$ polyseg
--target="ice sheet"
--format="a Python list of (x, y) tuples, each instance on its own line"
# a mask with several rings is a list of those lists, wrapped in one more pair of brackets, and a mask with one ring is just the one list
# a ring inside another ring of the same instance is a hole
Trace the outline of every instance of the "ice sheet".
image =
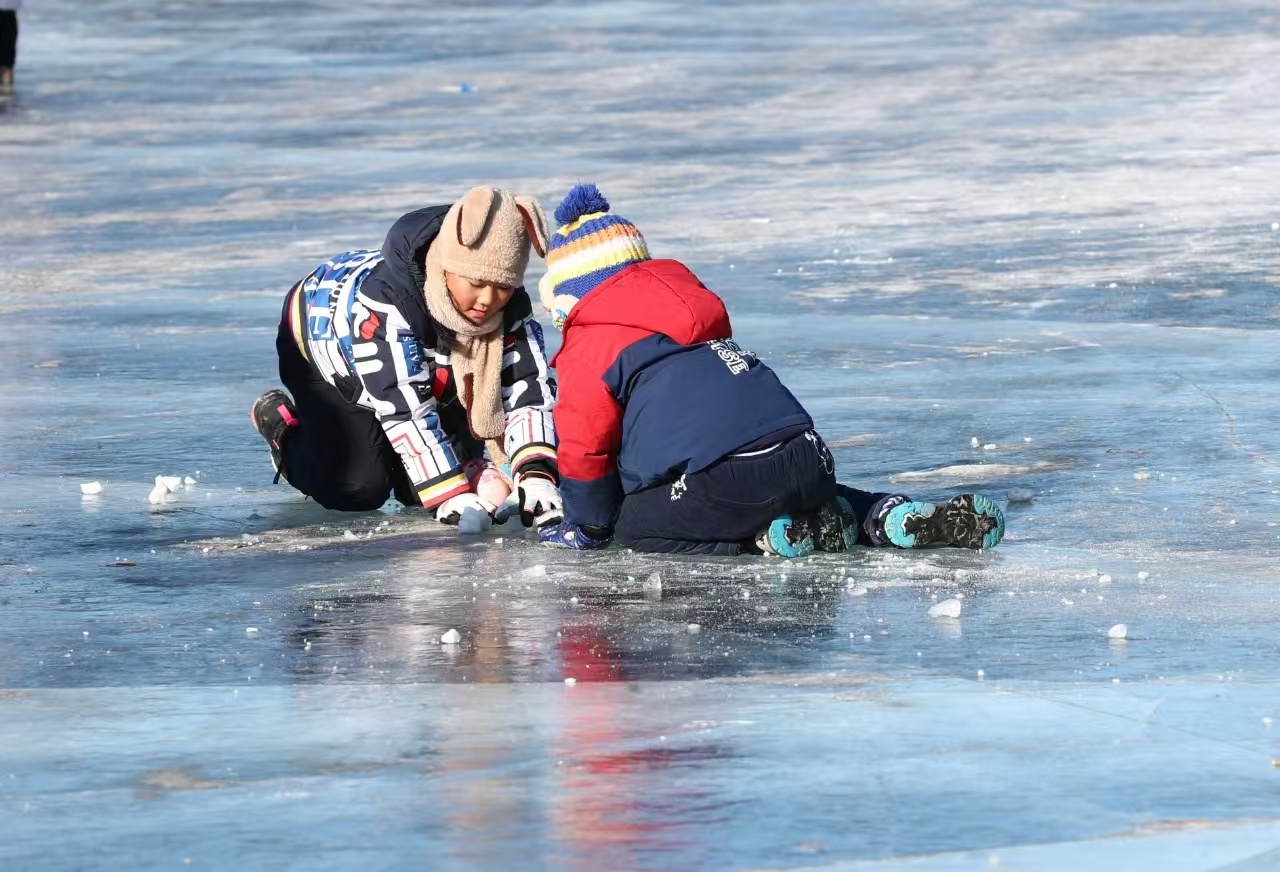
[[(1250, 869), (1275, 866), (1280, 507), (1276, 302), (1279, 16), (1256, 3), (812, 2), (541, 4), (211, 3), (43, 1), (23, 10), (17, 95), (0, 105), (0, 308), (11, 326), (0, 362), (0, 866), (19, 868), (269, 867), (827, 868)], [(932, 497), (976, 488), (1008, 503), (1009, 536), (996, 552), (864, 552), (791, 564), (544, 551), (514, 523), (465, 540), (412, 512), (330, 514), (279, 486), (245, 411), (274, 378), (274, 334), (283, 291), (320, 260), (345, 248), (375, 246), (398, 214), (486, 182), (535, 193), (550, 207), (577, 180), (595, 180), (661, 256), (681, 258), (728, 301), (739, 340), (768, 360), (812, 412), (848, 483)], [(146, 501), (157, 473), (193, 478), (156, 506)], [(960, 597), (959, 619), (929, 618), (930, 607)]]

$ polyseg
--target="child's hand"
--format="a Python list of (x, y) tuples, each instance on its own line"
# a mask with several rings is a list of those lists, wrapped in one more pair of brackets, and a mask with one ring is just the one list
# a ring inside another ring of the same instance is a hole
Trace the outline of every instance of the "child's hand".
[(563, 501), (557, 486), (548, 478), (534, 474), (517, 476), (516, 481), (522, 522), (525, 527), (536, 526), (541, 527), (559, 522), (563, 519)]
[(560, 522), (540, 527), (538, 531), (539, 538), (544, 543), (577, 550), (593, 550), (607, 547), (611, 541), (611, 535), (596, 537), (589, 534), (579, 525)]
[(436, 519), (442, 523), (452, 525), (458, 525), (465, 511), (469, 509), (482, 512), (492, 518), (497, 507), (473, 493), (469, 492), (452, 497), (436, 508)]

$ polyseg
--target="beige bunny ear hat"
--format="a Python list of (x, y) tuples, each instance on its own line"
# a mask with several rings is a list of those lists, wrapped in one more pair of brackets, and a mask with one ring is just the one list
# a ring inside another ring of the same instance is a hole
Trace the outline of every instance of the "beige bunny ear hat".
[(492, 460), (501, 465), (507, 460), (501, 444), (505, 426), (505, 414), (501, 397), (501, 375), (503, 351), (503, 312), (497, 310), (477, 326), (456, 311), (446, 285), (446, 271), (474, 280), (514, 288), (522, 285), (531, 246), (544, 258), (547, 248), (547, 221), (536, 199), (489, 187), (475, 187), (451, 207), (435, 240), (430, 244), (426, 258), (424, 295), (432, 318), (456, 335), (449, 362), (474, 435), (485, 440)]
[(528, 263), (530, 246), (545, 258), (548, 234), (546, 217), (535, 199), (490, 187), (475, 187), (450, 208), (432, 250), (438, 248), (439, 265), (443, 270), (476, 280), (509, 287), (521, 286)]

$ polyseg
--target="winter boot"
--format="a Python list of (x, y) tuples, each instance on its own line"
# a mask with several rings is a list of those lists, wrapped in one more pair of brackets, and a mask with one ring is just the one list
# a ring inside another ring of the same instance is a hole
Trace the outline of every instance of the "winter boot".
[(287, 394), (277, 389), (272, 389), (261, 395), (254, 403), (251, 409), (251, 418), (254, 428), (268, 444), (275, 473), (274, 483), (278, 483), (283, 474), (283, 450), (284, 438), (290, 429), (299, 425), (295, 408)]
[(844, 497), (835, 496), (822, 505), (812, 516), (811, 523), (816, 551), (839, 553), (849, 551), (857, 544), (858, 536), (857, 519), (848, 501)]
[(784, 514), (775, 519), (766, 529), (757, 534), (755, 543), (763, 553), (790, 559), (808, 556), (815, 551), (814, 537), (809, 519), (805, 517), (794, 517)]
[(1005, 522), (1000, 508), (987, 497), (977, 494), (961, 494), (942, 504), (904, 500), (891, 507), (883, 514), (881, 523), (884, 535), (892, 545), (902, 548), (920, 548), (934, 546), (964, 547), (977, 550), (993, 548), (1000, 542), (1005, 530)]

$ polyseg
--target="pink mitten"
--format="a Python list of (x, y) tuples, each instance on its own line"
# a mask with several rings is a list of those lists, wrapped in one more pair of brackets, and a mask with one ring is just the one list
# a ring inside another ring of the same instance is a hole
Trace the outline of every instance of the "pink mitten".
[(487, 461), (478, 461), (467, 464), (466, 471), (468, 480), (477, 496), (495, 506), (501, 506), (507, 499), (511, 493), (511, 485), (498, 467)]

